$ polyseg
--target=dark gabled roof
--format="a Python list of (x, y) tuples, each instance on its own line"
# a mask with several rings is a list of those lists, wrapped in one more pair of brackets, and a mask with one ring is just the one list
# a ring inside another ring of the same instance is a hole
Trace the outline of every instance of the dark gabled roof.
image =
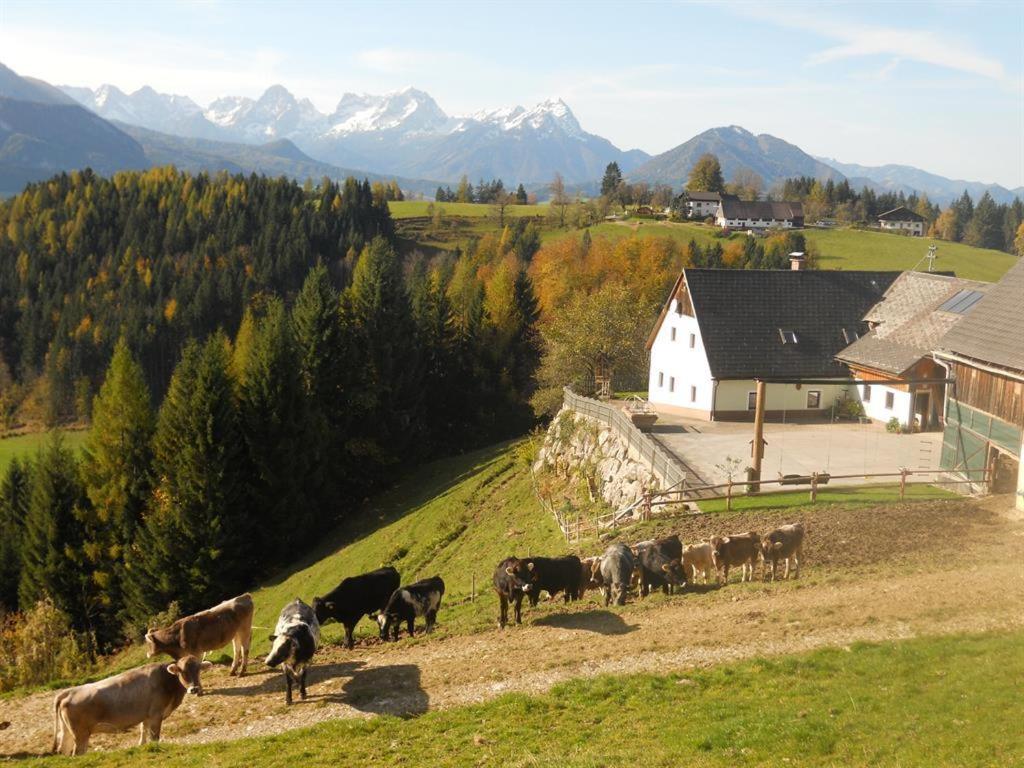
[[(849, 375), (845, 365), (835, 360), (835, 355), (848, 344), (853, 332), (864, 333), (868, 329), (862, 319), (867, 311), (880, 300), (900, 272), (685, 269), (683, 275), (700, 329), (712, 375), (715, 379), (845, 377)], [(782, 340), (791, 333), (796, 333), (796, 343)]]
[(926, 221), (924, 217), (910, 210), (904, 206), (900, 206), (880, 214), (876, 217), (880, 220), (905, 221)]
[(991, 284), (957, 278), (951, 274), (904, 272), (890, 287), (881, 301), (866, 314), (864, 319), (876, 326), (867, 334), (862, 336), (836, 355), (840, 361), (895, 375), (901, 374), (932, 352), (945, 336), (974, 307), (965, 307), (965, 313), (950, 311), (949, 307), (958, 307), (961, 303), (960, 294), (976, 294), (982, 297)]
[(802, 203), (798, 202), (774, 201), (743, 201), (736, 199), (723, 199), (721, 204), (723, 214), (726, 219), (792, 220), (804, 218)]
[(1024, 372), (1024, 259), (1020, 259), (972, 308), (941, 341), (939, 349), (1016, 372)]
[(692, 201), (707, 202), (720, 202), (724, 196), (718, 192), (710, 191), (687, 191), (685, 194), (688, 199)]

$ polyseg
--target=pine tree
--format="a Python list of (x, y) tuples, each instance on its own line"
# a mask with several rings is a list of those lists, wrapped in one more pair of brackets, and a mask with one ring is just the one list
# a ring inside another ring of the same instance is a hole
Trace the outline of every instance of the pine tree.
[(1002, 217), (998, 207), (989, 193), (985, 192), (975, 208), (964, 235), (964, 242), (982, 248), (1002, 249), (1004, 245), (1002, 227)]
[(516, 191), (516, 204), (521, 205), (526, 205), (529, 200), (527, 193), (522, 183), (520, 183)]
[(100, 596), (99, 614), (95, 623), (101, 644), (114, 640), (121, 623), (118, 614), (123, 610), (124, 572), (124, 557), (133, 542), (151, 492), (152, 437), (156, 424), (142, 370), (123, 339), (117, 345), (100, 392), (93, 402), (92, 424), (83, 453), (82, 472), (86, 493), (91, 503), (90, 514), (85, 518), (86, 553), (92, 580)]
[(29, 465), (15, 458), (9, 462), (0, 485), (0, 612), (18, 610), (18, 590), (20, 575), (22, 568), (22, 543), (26, 518), (28, 513), (30, 488)]
[(157, 484), (145, 521), (128, 560), (129, 608), (139, 622), (177, 600), (185, 613), (204, 608), (239, 591), (261, 566), (248, 540), (257, 521), (248, 518), (244, 447), (229, 369), (228, 342), (222, 334), (212, 335), (203, 346), (190, 342), (172, 376), (168, 393), (159, 411), (154, 442), (154, 465)]
[(610, 197), (617, 191), (622, 182), (622, 174), (618, 164), (613, 161), (607, 165), (601, 184), (601, 195), (605, 197)]
[(81, 548), (85, 533), (81, 523), (87, 501), (74, 457), (59, 432), (53, 432), (32, 468), (29, 500), (22, 543), (22, 569), (18, 591), (18, 604), (25, 609), (48, 596), (58, 608), (70, 616), (76, 628), (89, 631), (90, 608), (94, 597)]

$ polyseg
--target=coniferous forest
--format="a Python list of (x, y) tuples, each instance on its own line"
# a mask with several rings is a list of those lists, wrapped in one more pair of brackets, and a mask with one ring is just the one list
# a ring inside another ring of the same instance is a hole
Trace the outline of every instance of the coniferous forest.
[(87, 171), (32, 185), (0, 206), (0, 417), (29, 413), (50, 425), (76, 419), (92, 421), (84, 449), (78, 459), (56, 434), (32, 462), (12, 462), (0, 482), (0, 604), (8, 610), (28, 609), (46, 595), (104, 650), (138, 636), (146, 621), (174, 601), (187, 613), (247, 588), (356, 509), (369, 492), (388, 483), (408, 464), (520, 432), (531, 423), (530, 397), (540, 354), (537, 302), (516, 241), (522, 232), (510, 232), (496, 248), (425, 258), (398, 256), (389, 210), (364, 181), (307, 185), (255, 176), (191, 175), (168, 168), (101, 178)]

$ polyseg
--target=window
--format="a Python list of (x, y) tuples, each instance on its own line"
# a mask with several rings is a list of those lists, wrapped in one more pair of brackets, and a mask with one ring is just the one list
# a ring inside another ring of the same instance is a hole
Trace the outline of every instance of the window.
[(783, 344), (791, 343), (794, 344), (798, 343), (797, 334), (793, 331), (787, 331), (780, 328), (778, 330), (781, 340)]
[(894, 392), (887, 392), (885, 399), (885, 408), (888, 410), (892, 410), (894, 406)]
[(863, 391), (862, 400), (865, 402), (870, 402), (871, 398), (871, 385), (867, 384), (863, 384)]
[(658, 387), (660, 388), (664, 386), (664, 373), (659, 371), (658, 376)]
[(691, 386), (690, 389), (690, 402), (695, 402), (696, 398), (697, 390), (696, 386)]
[(676, 340), (677, 330), (674, 326), (671, 329), (671, 341), (675, 341)]
[(689, 333), (689, 348), (693, 349), (694, 347), (695, 349), (695, 334), (691, 333), (690, 335)]
[(674, 392), (675, 384), (675, 379), (674, 377), (670, 377), (669, 382), (669, 390), (670, 392)]
[(756, 410), (756, 406), (757, 396), (756, 391), (748, 391), (747, 410)]
[(821, 402), (821, 392), (816, 390), (809, 390), (807, 393), (807, 409), (816, 409), (820, 408)]

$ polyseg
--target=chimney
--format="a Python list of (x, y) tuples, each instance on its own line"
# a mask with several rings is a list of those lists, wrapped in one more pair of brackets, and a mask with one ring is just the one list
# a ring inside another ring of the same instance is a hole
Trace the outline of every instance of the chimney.
[(801, 271), (805, 269), (806, 261), (804, 252), (791, 252), (789, 255), (791, 271)]

